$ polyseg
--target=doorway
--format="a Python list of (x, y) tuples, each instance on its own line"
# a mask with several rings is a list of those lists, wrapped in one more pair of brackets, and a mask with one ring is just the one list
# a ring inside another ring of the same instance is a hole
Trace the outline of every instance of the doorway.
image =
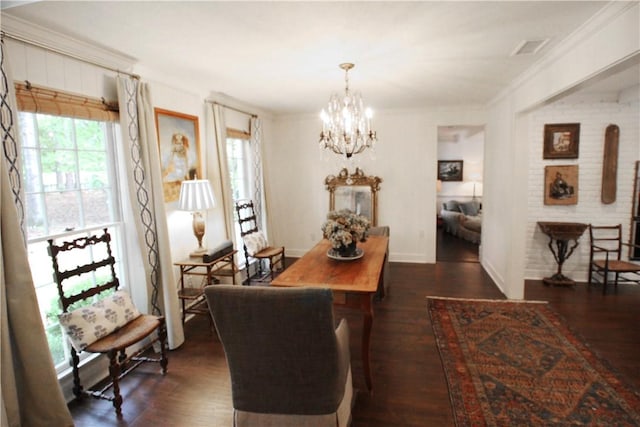
[(438, 126), (437, 165), (438, 176), (436, 200), (437, 218), (436, 262), (479, 262), (479, 252), (481, 240), (483, 176), (485, 131), (483, 125), (448, 125)]

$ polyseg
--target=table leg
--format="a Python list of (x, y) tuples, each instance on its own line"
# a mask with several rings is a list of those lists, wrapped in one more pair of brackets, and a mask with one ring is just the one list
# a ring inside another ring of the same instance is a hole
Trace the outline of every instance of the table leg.
[(563, 263), (571, 256), (578, 244), (577, 240), (573, 240), (573, 245), (569, 248), (569, 240), (561, 239), (555, 239), (556, 248), (555, 251), (552, 244), (554, 239), (551, 237), (548, 245), (557, 263), (557, 272), (553, 276), (543, 279), (543, 283), (546, 285), (559, 285), (574, 286), (576, 282), (562, 273)]
[(363, 367), (367, 388), (370, 393), (372, 390), (372, 381), (370, 363), (370, 341), (373, 319), (372, 297), (369, 295), (362, 295), (361, 309), (363, 313), (363, 315), (362, 348), (361, 346)]
[[(180, 298), (182, 309), (181, 317), (183, 328), (185, 323), (186, 317), (186, 302), (184, 298)], [(184, 266), (180, 266), (180, 290), (184, 292)]]

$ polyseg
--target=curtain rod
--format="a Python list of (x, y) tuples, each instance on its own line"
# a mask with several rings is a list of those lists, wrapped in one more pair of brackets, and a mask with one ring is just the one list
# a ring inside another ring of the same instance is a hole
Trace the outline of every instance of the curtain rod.
[(251, 116), (253, 118), (258, 118), (258, 115), (248, 112), (241, 110), (237, 108), (233, 107), (214, 101), (209, 101), (211, 104), (218, 105), (225, 108), (233, 110), (237, 112)]
[(44, 44), (24, 37), (11, 34), (4, 31), (0, 31), (0, 34), (3, 40), (5, 37), (34, 46), (77, 60), (81, 61), (88, 64), (96, 66), (109, 71), (127, 75), (139, 81), (140, 76), (136, 74), (121, 70), (84, 58)]

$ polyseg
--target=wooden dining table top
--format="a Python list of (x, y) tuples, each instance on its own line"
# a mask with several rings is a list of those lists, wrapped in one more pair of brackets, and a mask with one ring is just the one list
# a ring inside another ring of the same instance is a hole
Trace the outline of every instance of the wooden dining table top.
[(381, 276), (389, 239), (385, 236), (369, 236), (365, 242), (358, 242), (358, 248), (363, 249), (364, 253), (361, 258), (353, 260), (338, 260), (328, 257), (327, 253), (331, 248), (330, 242), (326, 239), (321, 240), (309, 251), (280, 274), (272, 281), (272, 285), (286, 287), (325, 287), (337, 291), (342, 291), (358, 293), (375, 293)]

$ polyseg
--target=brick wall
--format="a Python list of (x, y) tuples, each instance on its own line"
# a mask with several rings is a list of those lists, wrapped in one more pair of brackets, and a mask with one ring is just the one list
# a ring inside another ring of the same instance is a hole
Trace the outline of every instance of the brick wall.
[[(536, 221), (561, 221), (600, 224), (623, 224), (623, 238), (627, 239), (629, 234), (635, 161), (639, 159), (640, 147), (639, 124), (640, 120), (639, 103), (635, 102), (622, 104), (612, 102), (568, 103), (559, 103), (542, 108), (530, 114), (528, 139), (529, 149), (528, 210), (527, 229), (526, 279), (540, 279), (555, 273), (556, 263), (548, 247), (548, 237), (539, 230)], [(544, 168), (549, 165), (568, 165), (579, 164), (578, 205), (560, 206), (544, 206)], [(579, 159), (543, 159), (543, 141), (544, 125), (553, 123), (580, 123)], [(617, 180), (617, 197), (613, 204), (606, 205), (601, 203), (601, 188), (603, 153), (605, 128), (610, 124), (619, 125), (620, 133)], [(586, 282), (587, 278), (589, 254), (589, 242), (588, 231), (584, 232), (574, 253), (564, 264), (563, 273), (579, 282)]]

